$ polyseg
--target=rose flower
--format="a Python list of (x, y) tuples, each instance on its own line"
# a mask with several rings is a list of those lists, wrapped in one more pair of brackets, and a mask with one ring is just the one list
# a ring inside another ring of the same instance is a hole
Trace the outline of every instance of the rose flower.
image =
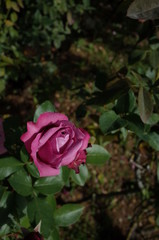
[(27, 122), (27, 132), (22, 135), (21, 139), (24, 143), (27, 150), (39, 171), (41, 177), (58, 175), (60, 172), (60, 166), (67, 166), (73, 169), (78, 173), (79, 171), (79, 165), (86, 162), (86, 150), (90, 136), (84, 129), (80, 128), (76, 128), (74, 124), (69, 121), (66, 115), (59, 113), (47, 112), (41, 114), (38, 119), (36, 123), (32, 122)]

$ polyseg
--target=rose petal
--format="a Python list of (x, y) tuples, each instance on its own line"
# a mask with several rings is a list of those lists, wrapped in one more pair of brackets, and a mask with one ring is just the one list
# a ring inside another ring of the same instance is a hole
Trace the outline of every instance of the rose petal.
[(57, 145), (53, 146), (50, 141), (49, 141), (39, 149), (38, 153), (38, 157), (39, 161), (41, 161), (55, 168), (59, 168), (59, 167), (61, 163), (61, 156), (60, 154), (56, 154), (57, 148), (56, 150), (56, 146)]
[(32, 143), (31, 148), (31, 156), (36, 166), (37, 167), (41, 177), (50, 176), (54, 176), (59, 174), (60, 172), (60, 170), (58, 169), (56, 169), (50, 166), (48, 163), (46, 165), (44, 162), (40, 161), (39, 160), (37, 157), (38, 146), (39, 140), (41, 136), (41, 133), (38, 133), (36, 137)]
[(72, 144), (72, 145), (67, 151), (67, 152), (62, 158), (61, 166), (65, 166), (69, 164), (73, 161), (75, 160), (77, 153), (80, 149), (82, 145), (82, 141), (77, 141), (77, 142)]
[(48, 126), (49, 124), (53, 124), (57, 122), (58, 121), (66, 120), (66, 121), (68, 120), (67, 116), (64, 116), (66, 115), (60, 113), (46, 112), (47, 113), (42, 113), (39, 117), (36, 123), (32, 122), (28, 122), (27, 125), (27, 132), (25, 133), (21, 136), (21, 140), (24, 142), (28, 141), (34, 134), (39, 132), (41, 129), (42, 128)]
[(60, 152), (60, 149), (68, 142), (69, 138), (69, 134), (68, 134), (63, 137), (57, 137), (56, 140), (56, 147), (58, 152)]
[(84, 135), (84, 137), (82, 141), (82, 145), (81, 150), (83, 150), (87, 148), (88, 147), (88, 143), (90, 138), (90, 136), (87, 131), (81, 128), (79, 129)]
[(46, 130), (46, 134), (45, 132), (40, 139), (39, 144), (39, 148), (46, 143), (49, 139), (53, 137), (56, 132), (61, 128), (61, 125), (57, 127), (54, 127), (50, 128), (47, 132)]

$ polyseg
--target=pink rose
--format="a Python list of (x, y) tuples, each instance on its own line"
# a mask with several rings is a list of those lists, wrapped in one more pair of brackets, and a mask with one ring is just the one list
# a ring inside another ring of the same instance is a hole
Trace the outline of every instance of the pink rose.
[(5, 139), (3, 127), (2, 119), (0, 117), (0, 154), (3, 154), (7, 152), (6, 148), (4, 147), (4, 143)]
[(47, 112), (40, 115), (36, 123), (32, 122), (27, 122), (27, 132), (22, 135), (21, 139), (24, 143), (27, 150), (39, 171), (41, 177), (58, 175), (60, 172), (60, 166), (67, 166), (73, 169), (78, 173), (79, 171), (79, 165), (86, 162), (86, 150), (90, 136), (85, 130), (80, 128), (76, 128), (74, 124), (71, 123), (65, 115), (60, 113)]

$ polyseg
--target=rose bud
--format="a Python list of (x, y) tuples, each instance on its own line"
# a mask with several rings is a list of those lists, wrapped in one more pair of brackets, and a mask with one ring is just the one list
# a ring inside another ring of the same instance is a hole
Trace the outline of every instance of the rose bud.
[(75, 127), (75, 125), (68, 120), (66, 115), (59, 113), (47, 112), (40, 115), (36, 123), (32, 122), (27, 122), (27, 132), (22, 135), (21, 139), (24, 143), (27, 150), (39, 171), (41, 177), (58, 175), (60, 172), (60, 166), (67, 166), (72, 169), (73, 169), (78, 173), (80, 164), (84, 164), (86, 161), (86, 150), (90, 136), (84, 129)]

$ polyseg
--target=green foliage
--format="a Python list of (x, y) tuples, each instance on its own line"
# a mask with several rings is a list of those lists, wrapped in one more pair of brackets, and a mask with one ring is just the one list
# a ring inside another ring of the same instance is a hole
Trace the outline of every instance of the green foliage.
[(70, 175), (71, 175), (72, 180), (78, 185), (83, 186), (84, 186), (86, 182), (89, 178), (90, 176), (87, 168), (84, 164), (84, 166), (81, 165), (79, 168), (80, 171), (79, 174), (77, 174), (72, 170)]
[(32, 187), (32, 180), (31, 178), (23, 168), (22, 170), (20, 170), (12, 175), (8, 180), (10, 184), (17, 193), (23, 196), (27, 196), (31, 194), (33, 190)]
[(7, 177), (13, 173), (19, 170), (20, 168), (20, 166), (21, 168), (23, 164), (19, 161), (13, 157), (4, 157), (6, 158), (1, 158), (0, 161), (0, 180), (1, 180)]
[(99, 145), (95, 144), (93, 144), (92, 147), (88, 148), (87, 149), (87, 163), (92, 164), (98, 165), (102, 165), (106, 163), (109, 160), (110, 156), (109, 152), (106, 149)]
[(150, 94), (147, 90), (142, 87), (140, 87), (138, 97), (138, 103), (139, 113), (141, 118), (144, 123), (147, 123), (148, 121), (148, 120), (152, 114), (153, 110), (153, 103), (152, 98)]
[(127, 13), (127, 16), (131, 18), (138, 19), (144, 19), (148, 20), (149, 19), (154, 19), (158, 18), (159, 12), (159, 2), (156, 0), (150, 0), (152, 1), (146, 0), (135, 0), (130, 6)]
[(62, 176), (62, 172), (61, 170), (61, 174), (57, 176), (53, 177), (48, 177), (40, 178), (35, 182), (34, 187), (37, 191), (43, 194), (54, 194), (60, 191), (64, 185), (63, 179)]
[(42, 222), (41, 229), (41, 230), (45, 237), (48, 237), (50, 234), (52, 229), (53, 229), (54, 224), (53, 218), (53, 214), (51, 206), (46, 202), (44, 198), (39, 198), (37, 197), (30, 201), (27, 207), (27, 212), (30, 222), (31, 222), (35, 221), (37, 225), (40, 221)]
[[(56, 65), (52, 63), (52, 52), (61, 47), (62, 42), (68, 39), (72, 32), (76, 32), (80, 31), (80, 24), (82, 15), (86, 12), (91, 10), (89, 1), (79, 1), (77, 5), (74, 1), (52, 1), (50, 0), (46, 2), (39, 0), (34, 1), (28, 0), (25, 1), (21, 0), (11, 1), (13, 0), (8, 0), (1, 4), (0, 25), (0, 33), (1, 37), (0, 42), (0, 61), (1, 59), (0, 68), (0, 94), (4, 91), (6, 82), (12, 79), (18, 82), (20, 78), (24, 79), (26, 75), (34, 79), (35, 79), (37, 73), (42, 76), (45, 70), (49, 76), (56, 70)], [(47, 61), (48, 55), (50, 59)], [(46, 59), (46, 60), (42, 61), (41, 59)]]
[(61, 226), (65, 227), (70, 225), (74, 223), (78, 220), (81, 215), (83, 210), (83, 206), (78, 204), (66, 204), (64, 205), (60, 208), (55, 211), (54, 215), (54, 219), (55, 223), (57, 226)]
[(50, 103), (52, 102), (46, 101), (40, 105), (36, 110), (34, 116), (34, 120), (33, 118), (34, 122), (36, 122), (41, 113), (48, 112), (55, 112), (55, 107)]

